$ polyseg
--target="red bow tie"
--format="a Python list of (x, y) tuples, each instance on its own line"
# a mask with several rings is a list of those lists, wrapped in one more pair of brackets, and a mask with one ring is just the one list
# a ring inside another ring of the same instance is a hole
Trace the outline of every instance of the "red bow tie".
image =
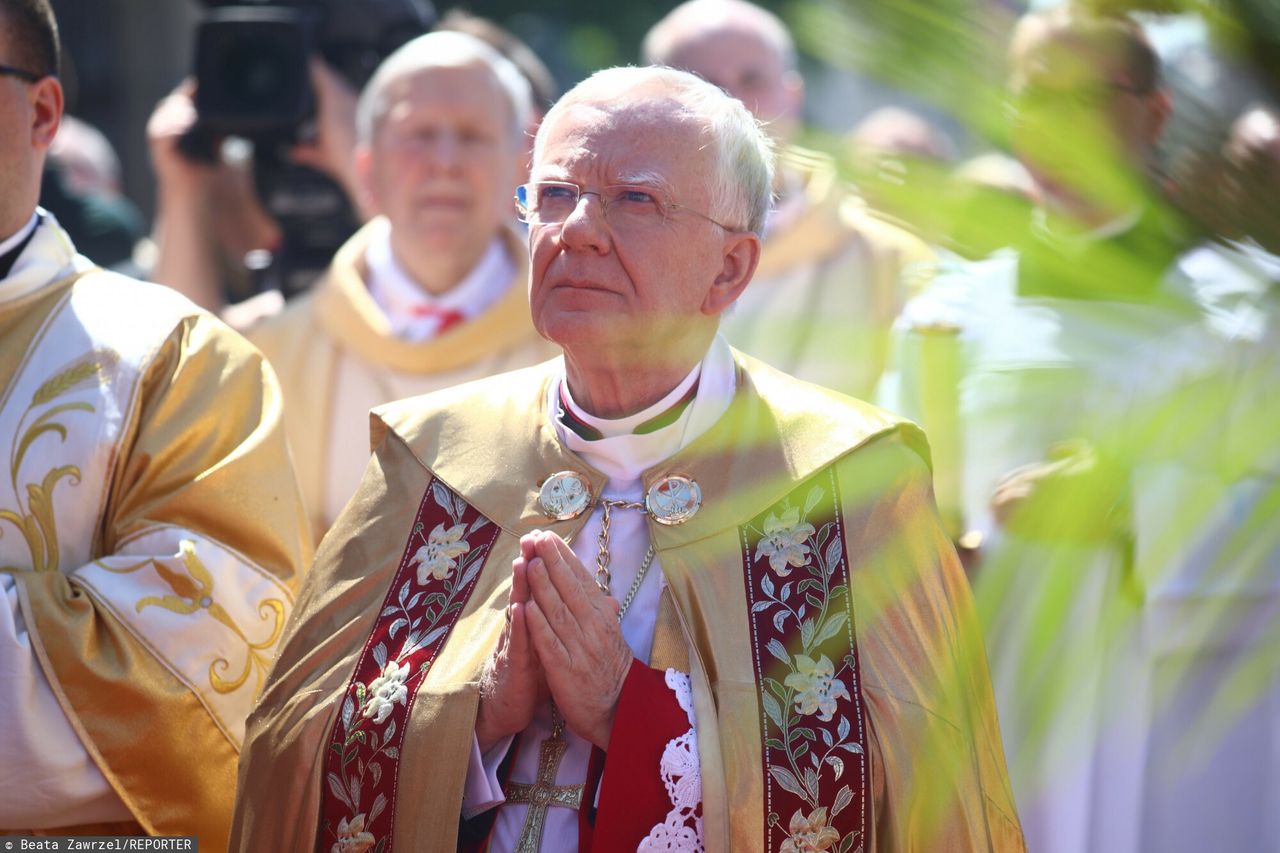
[(433, 305), (424, 304), (415, 306), (410, 309), (411, 315), (416, 318), (435, 318), (438, 323), (436, 331), (437, 335), (442, 334), (455, 325), (463, 321), (465, 317), (461, 312), (454, 309), (444, 308)]

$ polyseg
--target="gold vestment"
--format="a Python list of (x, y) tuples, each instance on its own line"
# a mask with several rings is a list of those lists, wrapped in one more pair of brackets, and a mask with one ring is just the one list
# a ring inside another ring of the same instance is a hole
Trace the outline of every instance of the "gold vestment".
[(137, 822), (122, 826), (56, 826), (34, 813), (31, 824), (57, 834), (146, 833), (197, 836), (209, 850), (226, 844), (243, 724), (272, 661), (310, 545), (281, 424), (278, 386), (260, 354), (237, 334), (172, 290), (93, 269), (46, 213), (33, 238), (0, 287), (0, 437), (7, 474), (0, 478), (0, 571), (13, 576), (32, 654), (85, 750)]
[[(848, 551), (870, 754), (868, 850), (1022, 850), (1022, 838), (1010, 795), (985, 660), (968, 587), (932, 505), (927, 453), (919, 431), (870, 406), (795, 380), (737, 353), (737, 392), (728, 413), (689, 446), (642, 476), (645, 489), (673, 472), (693, 479), (701, 488), (703, 507), (686, 523), (666, 527), (649, 520), (649, 530), (674, 601), (692, 680), (701, 769), (706, 850), (760, 850), (766, 827), (760, 708), (751, 642), (740, 525), (774, 506), (811, 478), (838, 484), (845, 499), (840, 524)], [(501, 631), (518, 536), (539, 528), (571, 538), (588, 516), (551, 522), (538, 507), (539, 485), (554, 471), (580, 471), (598, 495), (606, 479), (561, 444), (547, 410), (549, 385), (558, 375), (554, 362), (384, 407), (373, 416), (374, 455), (359, 491), (322, 545), (269, 685), (249, 724), (232, 850), (315, 850), (321, 797), (332, 783), (321, 772), (350, 677), (402, 561), (406, 541), (430, 483), (442, 484), (499, 527), (482, 572), (412, 703), (399, 759), (394, 850), (453, 851), (479, 698), (476, 680)]]

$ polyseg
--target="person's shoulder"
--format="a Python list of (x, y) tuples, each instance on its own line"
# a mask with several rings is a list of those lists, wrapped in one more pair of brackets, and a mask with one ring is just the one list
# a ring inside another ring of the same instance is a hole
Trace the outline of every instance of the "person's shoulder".
[(423, 438), (448, 433), (461, 443), (482, 447), (505, 430), (511, 430), (517, 419), (528, 419), (536, 416), (538, 396), (545, 390), (547, 379), (559, 365), (559, 358), (532, 366), (462, 383), (421, 395), (391, 402), (377, 407), (371, 411), (373, 445), (377, 445), (388, 432), (394, 433), (411, 446), (420, 444)]
[(248, 336), (257, 328), (266, 325), (292, 307), (291, 303), (287, 303), (282, 293), (276, 289), (271, 289), (256, 294), (239, 302), (225, 306), (219, 313), (220, 318), (234, 329)]
[(90, 342), (92, 349), (118, 364), (131, 366), (121, 375), (142, 375), (154, 369), (170, 371), (185, 363), (187, 371), (206, 371), (219, 383), (229, 381), (232, 372), (247, 371), (255, 376), (259, 370), (253, 366), (261, 357), (256, 349), (239, 333), (177, 291), (165, 285), (143, 281), (110, 271), (93, 269), (83, 273), (70, 287), (65, 310), (59, 316), (58, 323), (73, 322), (83, 340)]
[(931, 464), (927, 443), (919, 427), (907, 419), (872, 404), (796, 378), (738, 351), (736, 356), (773, 422), (790, 459), (796, 460), (809, 459), (808, 468), (843, 459), (873, 444), (891, 443), (906, 448), (927, 470)]
[(314, 308), (315, 294), (313, 290), (286, 301), (275, 291), (257, 296), (224, 310), (223, 319), (239, 330), (273, 360), (301, 350), (304, 339), (325, 334), (323, 327), (316, 321)]
[(122, 332), (129, 335), (167, 333), (182, 320), (199, 317), (213, 319), (212, 315), (198, 306), (185, 296), (167, 285), (140, 280), (111, 270), (93, 268), (84, 272), (73, 284), (71, 297), (78, 310), (119, 317), (125, 327)]
[(934, 254), (914, 224), (869, 204), (865, 199), (850, 187), (840, 199), (838, 213), (840, 220), (846, 227), (860, 232), (870, 240), (905, 253), (927, 258)]
[(796, 146), (790, 146), (779, 154), (779, 167), (801, 178), (807, 198), (816, 208), (826, 211), (835, 226), (862, 243), (874, 254), (893, 253), (900, 264), (927, 263), (932, 260), (932, 251), (919, 231), (910, 223), (868, 204), (853, 186), (842, 180), (834, 160), (830, 155)]
[(870, 254), (881, 259), (900, 271), (902, 288), (908, 296), (922, 292), (937, 273), (940, 262), (938, 254), (914, 225), (870, 205), (861, 196), (851, 192), (841, 200), (838, 215), (843, 226), (857, 236)]

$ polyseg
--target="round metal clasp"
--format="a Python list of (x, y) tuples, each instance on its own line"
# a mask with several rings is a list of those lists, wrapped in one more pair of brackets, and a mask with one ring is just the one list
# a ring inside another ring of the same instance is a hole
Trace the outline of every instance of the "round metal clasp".
[(668, 526), (681, 524), (693, 517), (700, 508), (702, 500), (701, 490), (697, 483), (688, 477), (672, 475), (657, 482), (647, 491), (645, 502), (646, 509), (657, 522)]
[(538, 502), (543, 512), (550, 518), (557, 521), (571, 519), (579, 515), (592, 504), (592, 496), (590, 486), (583, 476), (573, 471), (562, 471), (553, 474), (544, 481), (539, 489)]

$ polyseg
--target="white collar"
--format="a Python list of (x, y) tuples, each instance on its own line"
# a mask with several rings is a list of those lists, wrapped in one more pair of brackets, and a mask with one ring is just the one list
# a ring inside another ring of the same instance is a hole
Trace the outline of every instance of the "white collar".
[[(639, 413), (620, 419), (602, 419), (583, 412), (569, 397), (562, 362), (558, 381), (550, 383), (548, 409), (560, 440), (594, 467), (609, 476), (611, 490), (638, 491), (640, 473), (676, 454), (709, 428), (727, 411), (736, 389), (736, 370), (730, 348), (721, 336), (717, 335), (703, 358), (677, 386), (661, 400)], [(630, 431), (640, 424), (657, 417), (676, 403), (688, 392), (695, 381), (699, 384), (693, 401), (673, 423), (646, 434), (635, 434)], [(565, 426), (559, 416), (561, 412), (560, 397), (562, 385), (576, 417), (601, 432), (604, 438), (593, 440), (584, 439)]]
[[(42, 222), (30, 237), (30, 241), (17, 258), (7, 277), (0, 281), (0, 304), (23, 298), (76, 272), (92, 269), (94, 265), (89, 259), (77, 255), (69, 237), (50, 212), (40, 209), (36, 212), (43, 217)], [(25, 236), (25, 228), (18, 233)]]
[(632, 415), (616, 419), (601, 418), (588, 413), (573, 399), (571, 391), (567, 383), (563, 384), (561, 390), (564, 400), (577, 419), (599, 431), (604, 438), (612, 438), (634, 433), (640, 425), (657, 417), (680, 401), (690, 390), (701, 374), (702, 363), (700, 360), (675, 388), (660, 400), (643, 410)]
[(430, 295), (418, 285), (394, 256), (391, 243), (391, 223), (385, 219), (375, 220), (365, 258), (368, 268), (368, 285), (371, 296), (386, 316), (395, 335), (406, 340), (419, 342), (431, 339), (441, 331), (442, 315), (457, 313), (465, 320), (478, 316), (500, 299), (510, 285), (515, 272), (515, 263), (509, 256), (501, 236), (495, 236), (478, 262), (458, 284), (440, 296)]
[(25, 225), (12, 235), (0, 242), (0, 257), (2, 257), (14, 248), (22, 243), (35, 229), (39, 221), (39, 212), (33, 211), (32, 216)]

